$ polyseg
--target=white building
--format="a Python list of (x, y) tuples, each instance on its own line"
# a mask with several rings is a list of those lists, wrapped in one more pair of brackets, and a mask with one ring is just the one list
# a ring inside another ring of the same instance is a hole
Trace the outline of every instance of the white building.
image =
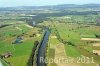
[(37, 25), (36, 24), (35, 20), (34, 22), (33, 20), (33, 26)]

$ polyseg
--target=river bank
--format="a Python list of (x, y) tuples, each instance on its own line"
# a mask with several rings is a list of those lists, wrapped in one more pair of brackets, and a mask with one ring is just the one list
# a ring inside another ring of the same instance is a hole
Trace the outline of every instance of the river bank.
[(4, 66), (3, 65), (0, 60), (0, 66)]

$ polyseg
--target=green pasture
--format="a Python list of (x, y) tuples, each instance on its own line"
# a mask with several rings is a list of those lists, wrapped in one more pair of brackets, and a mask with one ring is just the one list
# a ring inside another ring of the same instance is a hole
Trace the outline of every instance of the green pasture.
[[(34, 33), (38, 34), (40, 32), (37, 30), (41, 30), (39, 28), (35, 28), (34, 26), (34, 28), (30, 28), (25, 25), (27, 23), (24, 23), (20, 24), (15, 24), (2, 28), (0, 28), (0, 54), (3, 54), (7, 52), (11, 52), (12, 53), (12, 57), (4, 59), (12, 65), (15, 66), (26, 66), (29, 58), (31, 54), (33, 46), (34, 46), (34, 41), (39, 40), (41, 40), (42, 36), (41, 33), (39, 37), (30, 37), (32, 38), (28, 37)], [(22, 41), (22, 43), (12, 44), (12, 41), (13, 43), (16, 39), (16, 36), (23, 34), (21, 33), (25, 33), (25, 35), (23, 37), (25, 40)], [(23, 30), (16, 29), (16, 27), (20, 28), (21, 29)]]

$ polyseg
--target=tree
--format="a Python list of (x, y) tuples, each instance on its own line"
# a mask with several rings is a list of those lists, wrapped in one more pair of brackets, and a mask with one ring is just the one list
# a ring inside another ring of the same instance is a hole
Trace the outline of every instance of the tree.
[(96, 34), (95, 33), (96, 38), (100, 38), (100, 35)]

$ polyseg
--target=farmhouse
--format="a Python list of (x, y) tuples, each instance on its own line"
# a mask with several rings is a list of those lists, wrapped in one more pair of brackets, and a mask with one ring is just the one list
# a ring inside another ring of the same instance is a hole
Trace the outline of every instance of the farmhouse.
[(34, 20), (33, 22), (33, 26), (36, 26), (36, 22)]
[(12, 56), (12, 53), (10, 52), (6, 52), (8, 53), (3, 53), (5, 54), (1, 55), (1, 58), (8, 58)]
[(100, 50), (93, 50), (93, 53), (99, 55), (100, 55)]

